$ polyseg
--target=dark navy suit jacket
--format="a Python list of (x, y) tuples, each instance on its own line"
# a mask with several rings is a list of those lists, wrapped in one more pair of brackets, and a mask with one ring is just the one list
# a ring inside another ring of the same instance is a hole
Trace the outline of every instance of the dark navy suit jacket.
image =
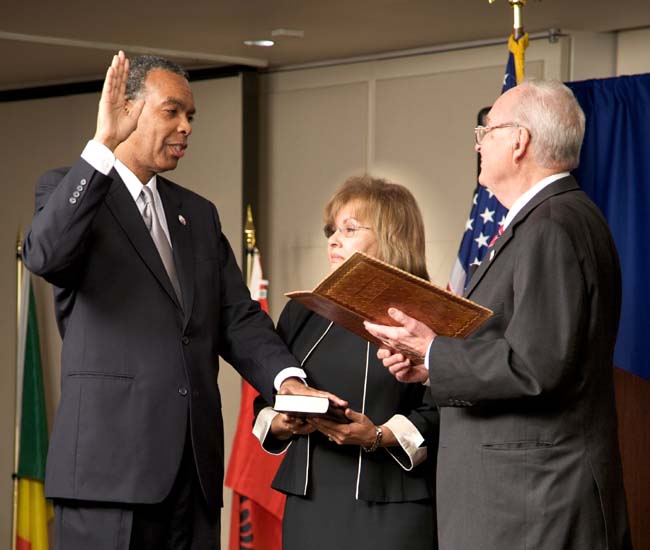
[(222, 231), (217, 211), (209, 201), (159, 176), (157, 186), (165, 211), (185, 308), (180, 306), (160, 258), (131, 195), (115, 170), (107, 177), (81, 159), (71, 168), (52, 171), (42, 176), (36, 190), (36, 213), (24, 243), (23, 256), (26, 267), (55, 285), (56, 316), (63, 340), (61, 374), (61, 398), (54, 424), (47, 461), (46, 492), (49, 497), (128, 503), (151, 503), (161, 501), (170, 490), (180, 464), (188, 425), (201, 486), (210, 506), (221, 506), (224, 462), (221, 402), (217, 381), (220, 355), (268, 399), (272, 398), (274, 376), (284, 368), (299, 365), (275, 333), (271, 321), (251, 299), (230, 246)]

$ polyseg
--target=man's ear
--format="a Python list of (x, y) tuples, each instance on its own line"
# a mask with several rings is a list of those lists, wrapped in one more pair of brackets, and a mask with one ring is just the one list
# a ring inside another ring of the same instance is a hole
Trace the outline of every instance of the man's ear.
[(525, 128), (519, 126), (516, 136), (516, 140), (513, 146), (513, 152), (514, 156), (518, 159), (524, 156), (527, 150), (530, 143), (530, 132)]

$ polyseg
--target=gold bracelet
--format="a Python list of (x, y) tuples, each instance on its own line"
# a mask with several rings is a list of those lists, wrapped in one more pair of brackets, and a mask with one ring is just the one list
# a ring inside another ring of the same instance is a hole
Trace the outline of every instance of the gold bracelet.
[(375, 440), (371, 446), (367, 447), (362, 447), (363, 450), (368, 453), (376, 451), (379, 447), (381, 440), (382, 440), (383, 432), (382, 428), (379, 426), (375, 426), (375, 430), (376, 434)]

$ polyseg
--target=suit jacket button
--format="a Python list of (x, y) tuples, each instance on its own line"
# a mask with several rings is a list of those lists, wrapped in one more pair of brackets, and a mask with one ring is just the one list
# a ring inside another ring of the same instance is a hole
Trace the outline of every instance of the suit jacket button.
[(187, 388), (183, 387), (179, 387), (178, 389), (178, 393), (182, 396), (185, 396), (189, 393), (188, 392)]
[(76, 198), (72, 197), (69, 198), (69, 203), (74, 205), (77, 201)]
[(87, 180), (85, 178), (80, 180), (80, 184), (81, 186), (85, 186), (87, 184)]
[(185, 336), (183, 336), (182, 339), (182, 343), (185, 345), (189, 344), (189, 337)]

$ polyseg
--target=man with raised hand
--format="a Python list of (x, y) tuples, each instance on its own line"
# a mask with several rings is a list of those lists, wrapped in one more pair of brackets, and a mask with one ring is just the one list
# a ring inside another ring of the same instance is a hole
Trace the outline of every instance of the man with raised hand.
[(22, 249), (26, 267), (55, 285), (56, 316), (62, 338), (61, 398), (54, 425), (47, 461), (46, 493), (55, 503), (55, 548), (61, 550), (218, 549), (224, 460), (223, 425), (217, 377), (220, 355), (269, 400), (274, 391), (308, 393), (301, 368), (275, 333), (272, 322), (251, 299), (215, 208), (209, 201), (159, 175), (175, 168), (187, 149), (195, 108), (193, 95), (183, 68), (153, 55), (135, 58), (130, 66), (123, 52), (117, 53), (108, 69), (100, 100), (95, 135), (72, 167), (50, 171), (41, 177), (36, 192), (36, 212)]

